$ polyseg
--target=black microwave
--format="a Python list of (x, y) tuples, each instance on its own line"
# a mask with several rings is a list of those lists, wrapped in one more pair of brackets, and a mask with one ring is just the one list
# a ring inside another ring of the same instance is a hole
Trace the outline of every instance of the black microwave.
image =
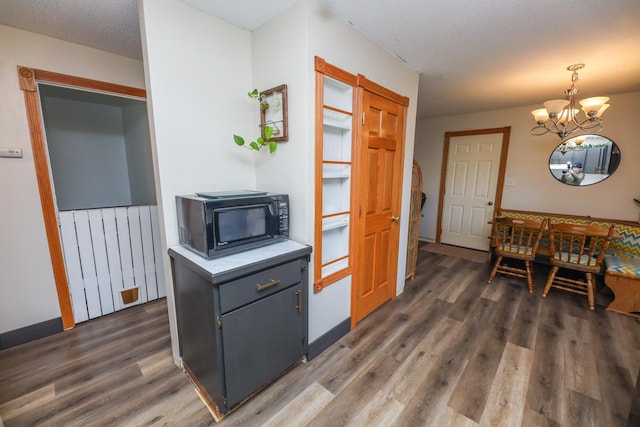
[(220, 257), (287, 240), (289, 235), (289, 204), (288, 195), (253, 191), (228, 191), (224, 192), (198, 193), (192, 195), (176, 196), (179, 238), (181, 245), (208, 259)]

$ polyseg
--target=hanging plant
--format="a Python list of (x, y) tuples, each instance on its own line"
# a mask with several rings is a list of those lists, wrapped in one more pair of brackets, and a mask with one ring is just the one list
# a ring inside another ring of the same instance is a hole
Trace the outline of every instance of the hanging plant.
[[(274, 153), (277, 147), (277, 143), (271, 140), (274, 130), (272, 126), (266, 125), (264, 127), (264, 138), (260, 135), (256, 140), (250, 141), (247, 145), (244, 137), (234, 134), (233, 136), (234, 142), (239, 146), (243, 146), (249, 149), (257, 151), (261, 151), (263, 148), (268, 147), (270, 153)], [(260, 110), (267, 110), (269, 107), (269, 103), (265, 101), (264, 96), (261, 95), (257, 88), (252, 90), (246, 94), (251, 98), (257, 99), (260, 103)]]
[(254, 141), (249, 142), (249, 144), (245, 145), (245, 139), (238, 135), (234, 134), (233, 136), (235, 143), (239, 146), (244, 146), (249, 149), (260, 151), (263, 147), (268, 147), (270, 153), (276, 152), (277, 144), (275, 141), (270, 140), (273, 134), (273, 128), (270, 126), (265, 126), (264, 131), (265, 139), (261, 135)]
[(266, 101), (264, 96), (260, 95), (260, 92), (256, 89), (255, 89), (250, 92), (248, 92), (248, 96), (252, 98), (257, 99), (260, 103), (260, 109), (262, 110), (266, 110), (269, 108), (270, 104)]

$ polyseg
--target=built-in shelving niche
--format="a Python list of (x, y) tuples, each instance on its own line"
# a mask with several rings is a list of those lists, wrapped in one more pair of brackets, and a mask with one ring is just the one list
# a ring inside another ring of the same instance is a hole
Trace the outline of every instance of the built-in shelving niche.
[(319, 194), (316, 194), (316, 224), (318, 225), (316, 238), (314, 288), (316, 292), (349, 274), (352, 264), (351, 255), (352, 212), (351, 201), (352, 196), (353, 102), (354, 86), (322, 73), (318, 73), (317, 116), (319, 123), (316, 139), (318, 159), (316, 163)]

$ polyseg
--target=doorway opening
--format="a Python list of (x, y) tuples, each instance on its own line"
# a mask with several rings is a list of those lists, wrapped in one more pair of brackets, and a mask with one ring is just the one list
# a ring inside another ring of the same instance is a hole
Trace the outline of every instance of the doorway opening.
[(24, 94), (44, 221), (64, 328), (68, 329), (77, 323), (164, 296), (165, 292), (148, 122), (146, 107), (146, 91), (140, 89), (23, 67), (19, 67), (20, 87)]

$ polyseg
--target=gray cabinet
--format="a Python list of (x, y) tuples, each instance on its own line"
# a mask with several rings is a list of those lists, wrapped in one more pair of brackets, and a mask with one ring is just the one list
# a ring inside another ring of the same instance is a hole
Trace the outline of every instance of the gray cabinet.
[(216, 407), (211, 409), (224, 414), (266, 384), (303, 359), (308, 350), (307, 333), (308, 282), (307, 269), (311, 247), (288, 241), (213, 260), (207, 260), (181, 247), (169, 249), (173, 275), (180, 351), (184, 369), (197, 386), (205, 401), (210, 400)]

